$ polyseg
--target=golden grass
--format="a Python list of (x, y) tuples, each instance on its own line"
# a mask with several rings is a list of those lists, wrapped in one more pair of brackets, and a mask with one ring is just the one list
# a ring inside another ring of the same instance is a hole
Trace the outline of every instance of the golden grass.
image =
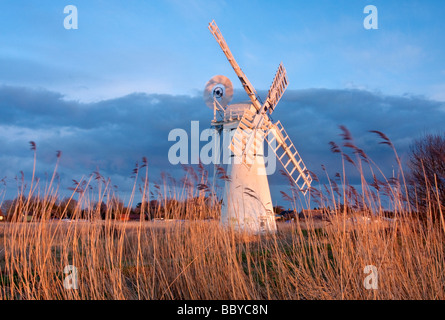
[[(0, 299), (443, 299), (445, 278), (443, 226), (430, 223), (420, 227), (419, 222), (412, 218), (398, 219), (391, 223), (378, 216), (368, 223), (352, 223), (349, 216), (338, 213), (324, 229), (316, 228), (307, 220), (303, 229), (299, 224), (280, 224), (276, 235), (260, 236), (242, 235), (223, 229), (214, 221), (158, 222), (119, 222), (112, 220), (92, 222), (77, 221), (73, 222), (43, 220), (29, 223), (3, 223), (1, 227), (0, 282)], [(73, 264), (78, 270), (79, 290), (66, 290), (63, 285), (63, 268)], [(378, 290), (368, 290), (363, 287), (364, 269), (369, 264), (378, 268)]]
[[(218, 217), (220, 208), (216, 203), (210, 204), (201, 191), (205, 189), (183, 181), (180, 187), (165, 184), (157, 186), (159, 200), (167, 202), (168, 196), (180, 194), (182, 198), (170, 205), (168, 217), (182, 219), (184, 211), (188, 220), (123, 222), (111, 219), (111, 210), (118, 210), (121, 216), (129, 213), (124, 207), (111, 208), (115, 196), (107, 184), (100, 181), (96, 191), (87, 188), (91, 181), (77, 184), (78, 200), (71, 222), (50, 219), (52, 205), (56, 204), (57, 194), (48, 184), (38, 205), (39, 219), (26, 223), (21, 213), (31, 210), (31, 201), (25, 199), (15, 204), (14, 216), (15, 222), (0, 223), (0, 299), (333, 299), (445, 299), (445, 245), (443, 215), (439, 211), (440, 219), (433, 219), (433, 213), (429, 212), (421, 219), (402, 198), (400, 186), (388, 182), (384, 185), (391, 195), (389, 205), (396, 216), (390, 221), (386, 218), (378, 194), (373, 196), (368, 184), (362, 178), (362, 193), (358, 195), (348, 191), (344, 172), (338, 196), (334, 196), (335, 182), (329, 180), (330, 196), (319, 196), (320, 206), (336, 208), (327, 222), (320, 223), (310, 217), (290, 223), (279, 223), (277, 234), (257, 235), (240, 234), (220, 227), (217, 219), (204, 221), (201, 217)], [(74, 265), (78, 271), (78, 290), (67, 290), (64, 286), (64, 267)], [(364, 267), (374, 265), (378, 271), (378, 289), (366, 289), (363, 282), (366, 276)], [(98, 219), (99, 210), (92, 205), (93, 201), (109, 203), (105, 220)], [(358, 203), (362, 204), (360, 210), (350, 213), (339, 207), (339, 203)], [(148, 191), (147, 174), (141, 190), (144, 198)], [(206, 186), (205, 174), (194, 181)], [(86, 210), (87, 221), (80, 218), (81, 208)], [(184, 200), (191, 197), (196, 200), (190, 202)], [(31, 190), (37, 190), (37, 186), (31, 186)], [(178, 188), (173, 193), (169, 188)], [(156, 216), (159, 212), (149, 212)]]

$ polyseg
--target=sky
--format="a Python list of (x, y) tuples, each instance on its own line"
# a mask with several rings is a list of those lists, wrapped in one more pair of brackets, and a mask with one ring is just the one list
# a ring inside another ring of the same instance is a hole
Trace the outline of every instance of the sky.
[[(339, 125), (344, 125), (351, 131), (356, 143), (387, 171), (394, 166), (393, 154), (370, 130), (380, 130), (390, 137), (402, 158), (406, 159), (410, 143), (425, 134), (442, 132), (445, 109), (445, 45), (443, 38), (445, 27), (445, 3), (434, 1), (265, 1), (62, 1), (0, 0), (0, 179), (6, 177), (5, 198), (13, 198), (17, 188), (14, 178), (23, 170), (26, 180), (31, 177), (33, 158), (28, 141), (37, 143), (37, 175), (43, 177), (54, 169), (57, 149), (62, 151), (59, 170), (62, 191), (76, 181), (98, 169), (122, 189), (122, 196), (127, 198), (132, 186), (131, 171), (144, 155), (148, 158), (151, 178), (156, 179), (163, 170), (177, 176), (183, 174), (181, 166), (172, 166), (166, 157), (172, 144), (167, 138), (171, 129), (182, 128), (190, 133), (191, 121), (199, 121), (201, 130), (209, 127), (212, 113), (204, 104), (202, 94), (206, 82), (214, 75), (221, 74), (230, 78), (235, 88), (234, 102), (248, 99), (230, 65), (207, 27), (209, 22), (215, 20), (240, 66), (264, 100), (280, 61), (286, 68), (290, 84), (272, 117), (282, 122), (310, 170), (322, 175), (321, 164), (333, 172), (341, 170), (338, 156), (330, 152), (329, 141), (341, 142)], [(78, 9), (78, 29), (64, 29), (64, 7), (72, 4)], [(363, 12), (366, 5), (374, 5), (378, 10), (378, 29), (364, 29), (363, 22), (368, 14)], [(279, 193), (285, 183), (278, 174), (270, 177), (273, 204), (281, 202)], [(356, 178), (351, 170), (351, 179)]]

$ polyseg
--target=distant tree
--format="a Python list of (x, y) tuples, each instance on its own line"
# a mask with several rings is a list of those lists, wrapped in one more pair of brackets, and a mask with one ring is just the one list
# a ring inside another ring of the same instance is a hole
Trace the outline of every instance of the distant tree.
[(150, 205), (148, 201), (146, 201), (143, 203), (139, 202), (133, 210), (133, 213), (138, 215), (143, 214), (144, 216), (144, 220), (151, 220), (150, 207)]
[(64, 198), (65, 199), (61, 200), (59, 204), (60, 216), (66, 218), (74, 218), (77, 206), (77, 200), (74, 199)]
[(37, 196), (31, 196), (27, 202), (27, 210), (26, 210), (28, 215), (32, 215), (35, 219), (40, 219), (44, 213), (47, 208), (44, 205), (42, 200)]
[[(94, 214), (96, 215), (98, 214), (102, 220), (106, 220), (107, 216), (108, 208), (106, 204), (102, 201), (103, 202), (96, 202), (94, 206)], [(114, 219), (114, 216), (110, 213), (111, 214), (107, 217), (113, 219)]]
[(281, 214), (281, 212), (283, 212), (285, 210), (284, 207), (280, 206), (277, 206), (273, 207), (273, 210), (275, 214)]
[(125, 219), (127, 215), (127, 209), (124, 204), (120, 199), (116, 197), (112, 197), (107, 203), (107, 214), (109, 214), (109, 217), (113, 219), (117, 219), (122, 220), (120, 219)]
[(411, 146), (408, 163), (410, 169), (408, 194), (411, 203), (415, 209), (424, 214), (431, 211), (436, 217), (440, 207), (444, 210), (445, 202), (445, 132), (441, 134), (429, 134), (420, 139), (415, 140)]
[(149, 211), (150, 217), (155, 218), (164, 218), (165, 216), (165, 211), (162, 201), (155, 200), (151, 200), (149, 204)]
[(4, 215), (9, 215), (13, 209), (12, 210), (13, 204), (13, 200), (7, 199), (9, 200), (5, 200), (2, 204), (1, 209), (2, 210)]
[(21, 218), (25, 213), (25, 204), (27, 200), (25, 199), (27, 198), (22, 195), (17, 196), (13, 201), (7, 200), (4, 205), (5, 205), (5, 212), (7, 215), (7, 219), (10, 221), (19, 221)]

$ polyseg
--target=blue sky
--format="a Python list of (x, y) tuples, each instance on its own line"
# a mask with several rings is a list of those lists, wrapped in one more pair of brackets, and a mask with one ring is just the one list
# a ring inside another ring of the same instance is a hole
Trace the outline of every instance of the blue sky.
[[(233, 72), (207, 29), (208, 22), (215, 19), (240, 65), (257, 89), (267, 89), (281, 60), (287, 68), (291, 89), (316, 88), (361, 88), (380, 91), (387, 94), (414, 94), (444, 100), (445, 76), (445, 46), (442, 36), (445, 25), (445, 5), (435, 1), (387, 1), (238, 1), (36, 1), (24, 0), (8, 1), (2, 0), (0, 14), (0, 35), (1, 81), (5, 84), (38, 87), (59, 91), (69, 99), (91, 101), (112, 98), (135, 92), (181, 94), (196, 94), (213, 74), (233, 76)], [(367, 30), (363, 28), (363, 8), (368, 4), (376, 5), (379, 15), (379, 30)], [(79, 30), (68, 30), (63, 29), (64, 5), (76, 4), (79, 14)]]
[[(215, 19), (236, 59), (251, 82), (264, 97), (281, 60), (287, 69), (290, 86), (277, 109), (275, 119), (281, 119), (308, 164), (317, 171), (322, 163), (336, 167), (338, 163), (329, 152), (328, 141), (338, 139), (338, 125), (347, 125), (364, 149), (368, 147), (383, 164), (389, 166), (391, 154), (380, 147), (366, 131), (375, 129), (385, 131), (395, 142), (402, 155), (406, 153), (410, 142), (424, 133), (441, 131), (445, 108), (445, 43), (443, 39), (445, 28), (445, 3), (437, 1), (186, 1), (62, 1), (0, 0), (0, 169), (10, 182), (21, 169), (29, 176), (32, 158), (29, 152), (28, 141), (36, 141), (39, 147), (40, 172), (50, 171), (56, 149), (64, 152), (60, 170), (66, 183), (99, 167), (125, 189), (135, 161), (144, 155), (152, 159), (154, 175), (163, 170), (173, 170), (166, 161), (168, 131), (179, 126), (189, 130), (191, 120), (200, 120), (204, 127), (212, 118), (201, 99), (204, 84), (215, 74), (224, 74), (233, 81), (237, 98), (244, 100), (242, 88), (233, 71), (207, 27), (210, 20)], [(71, 4), (77, 6), (79, 22), (78, 30), (67, 30), (63, 28), (64, 7)], [(378, 8), (378, 30), (367, 30), (363, 27), (364, 7), (370, 3)]]

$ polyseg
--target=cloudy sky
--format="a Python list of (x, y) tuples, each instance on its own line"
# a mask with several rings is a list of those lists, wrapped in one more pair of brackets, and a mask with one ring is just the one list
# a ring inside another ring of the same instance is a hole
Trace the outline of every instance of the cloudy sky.
[[(445, 117), (445, 45), (443, 38), (445, 27), (445, 4), (437, 1), (367, 1), (197, 1), (62, 1), (0, 0), (0, 179), (6, 176), (8, 199), (17, 191), (15, 178), (22, 170), (27, 180), (31, 176), (33, 155), (29, 147), (29, 140), (37, 143), (37, 174), (44, 179), (45, 173), (51, 173), (56, 161), (56, 150), (63, 151), (59, 171), (63, 190), (72, 185), (71, 181), (97, 170), (114, 181), (125, 198), (132, 186), (131, 173), (135, 163), (144, 156), (148, 158), (151, 178), (155, 180), (163, 170), (180, 177), (182, 167), (169, 164), (167, 154), (173, 142), (168, 142), (168, 133), (176, 127), (190, 132), (190, 121), (199, 120), (201, 129), (209, 128), (212, 112), (203, 104), (202, 91), (206, 82), (215, 74), (224, 74), (232, 80), (235, 90), (234, 102), (248, 99), (240, 83), (207, 27), (210, 20), (215, 19), (240, 66), (264, 100), (280, 61), (286, 67), (290, 84), (273, 117), (282, 122), (310, 169), (320, 175), (322, 163), (333, 173), (339, 170), (340, 159), (330, 152), (329, 141), (341, 142), (339, 124), (348, 127), (358, 145), (389, 173), (394, 163), (392, 153), (370, 130), (380, 130), (391, 138), (401, 156), (405, 157), (412, 139), (441, 131)], [(378, 30), (368, 30), (363, 27), (364, 7), (370, 3), (378, 8)], [(78, 10), (78, 30), (64, 29), (64, 8), (74, 4)], [(285, 182), (278, 174), (271, 178), (274, 203), (282, 201), (279, 194)]]

